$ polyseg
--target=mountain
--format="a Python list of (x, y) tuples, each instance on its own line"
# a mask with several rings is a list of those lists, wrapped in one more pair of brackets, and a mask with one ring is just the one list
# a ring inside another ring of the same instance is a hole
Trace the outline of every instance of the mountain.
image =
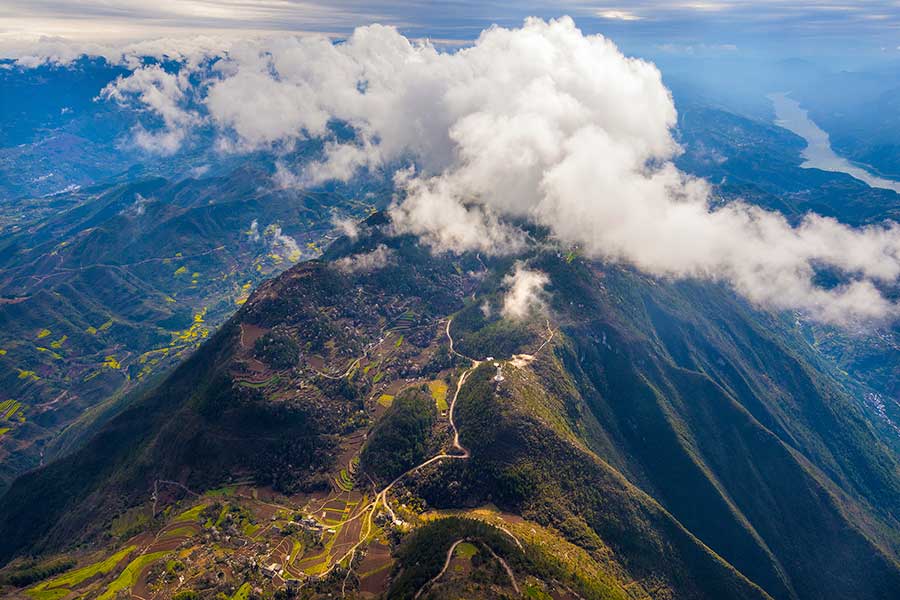
[(19, 201), (20, 210), (30, 221), (8, 229), (0, 244), (0, 400), (5, 408), (0, 429), (0, 490), (5, 489), (15, 476), (74, 447), (133, 398), (135, 392), (179, 362), (233, 313), (260, 281), (277, 274), (300, 259), (314, 257), (333, 235), (332, 218), (338, 215), (366, 215), (376, 204), (359, 200), (366, 186), (305, 192), (273, 188), (265, 162), (258, 158), (220, 176), (190, 177), (176, 180), (132, 174), (123, 181), (100, 184), (46, 198)]
[[(5, 116), (0, 125), (0, 473), (0, 493), (16, 476), (75, 448), (148, 387), (153, 386), (233, 313), (254, 286), (301, 259), (316, 256), (331, 237), (334, 216), (364, 217), (374, 205), (364, 195), (383, 186), (369, 179), (302, 192), (282, 189), (272, 181), (276, 158), (271, 152), (229, 153), (213, 149), (214, 131), (206, 131), (175, 154), (151, 153), (134, 142), (134, 127), (154, 131), (159, 124), (146, 121), (141, 110), (101, 97), (105, 86), (132, 70), (103, 60), (82, 57), (69, 64), (23, 65), (0, 59), (0, 108)], [(278, 153), (282, 159), (301, 164), (321, 150), (321, 142), (311, 141)], [(178, 64), (162, 62), (163, 69), (177, 70)]]
[(788, 92), (808, 111), (811, 118), (829, 134), (831, 145), (840, 156), (864, 165), (872, 172), (896, 180), (900, 174), (900, 148), (897, 143), (899, 122), (897, 109), (900, 98), (900, 80), (897, 60), (886, 55), (881, 59), (848, 65), (840, 61), (791, 58), (758, 59), (739, 54), (703, 57), (686, 55), (678, 56), (657, 53), (654, 59), (681, 108), (686, 106), (685, 100), (695, 101), (700, 100), (707, 106), (741, 114), (754, 119), (771, 122), (774, 116), (772, 107), (767, 95), (774, 92)]
[[(397, 598), (429, 597), (682, 598), (891, 598), (900, 587), (900, 481), (896, 456), (833, 365), (809, 341), (795, 319), (757, 311), (719, 284), (657, 280), (624, 267), (588, 260), (533, 231), (537, 249), (515, 259), (433, 253), (410, 236), (391, 237), (389, 219), (378, 212), (362, 225), (359, 237), (337, 239), (322, 258), (300, 263), (261, 285), (226, 323), (159, 385), (147, 390), (78, 450), (19, 478), (0, 500), (0, 556), (9, 597), (110, 597), (127, 588), (142, 597), (244, 597), (299, 592), (314, 597), (340, 593)], [(519, 264), (548, 275), (544, 308), (523, 319), (503, 317), (508, 274)]]
[[(723, 202), (739, 200), (778, 211), (796, 223), (811, 211), (859, 226), (873, 226), (900, 219), (900, 195), (888, 190), (873, 188), (845, 174), (802, 168), (799, 154), (806, 144), (801, 138), (772, 124), (747, 117), (691, 99), (686, 99), (679, 120), (679, 133), (685, 152), (679, 159), (679, 166), (687, 171), (716, 183), (716, 192)], [(896, 451), (900, 451), (900, 369), (897, 358), (900, 347), (900, 325), (893, 323), (842, 328), (825, 326), (795, 314), (796, 322), (808, 344), (823, 358), (837, 366), (836, 375), (883, 434), (883, 438)], [(885, 291), (890, 298), (900, 297), (900, 289), (896, 285)]]

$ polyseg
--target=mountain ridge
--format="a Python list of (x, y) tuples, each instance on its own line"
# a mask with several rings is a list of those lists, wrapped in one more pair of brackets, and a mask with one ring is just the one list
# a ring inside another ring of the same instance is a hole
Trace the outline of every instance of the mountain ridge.
[[(245, 477), (289, 496), (333, 488), (327, 474), (366, 448), (357, 436), (393, 414), (404, 415), (416, 405), (399, 402), (401, 391), (444, 372), (460, 397), (453, 404), (461, 447), (472, 453), (470, 460), (435, 460), (391, 485), (390, 497), (404, 499), (403, 509), (385, 493), (353, 509), (374, 516), (380, 496), (404, 525), (379, 525), (386, 531), (422, 520), (409, 506), (472, 510), (489, 502), (551, 530), (633, 581), (681, 597), (816, 598), (828, 588), (859, 597), (887, 598), (900, 582), (896, 535), (896, 463), (836, 381), (782, 340), (803, 339), (775, 316), (758, 313), (717, 284), (660, 282), (627, 269), (588, 261), (549, 248), (519, 259), (549, 275), (549, 316), (517, 321), (500, 318), (505, 273), (513, 260), (433, 254), (411, 237), (388, 237), (389, 222), (379, 213), (364, 223), (360, 237), (335, 241), (322, 260), (301, 263), (259, 287), (236, 315), (160, 386), (110, 422), (87, 446), (56, 463), (21, 478), (0, 501), (0, 550), (6, 560), (24, 550), (101, 541), (110, 518), (146, 505), (154, 480), (174, 480), (197, 494)], [(447, 414), (420, 422), (423, 443), (447, 446)], [(364, 459), (344, 485), (367, 487)], [(384, 265), (353, 271), (374, 253), (389, 257)], [(290, 369), (272, 367), (286, 351), (300, 360)], [(156, 501), (175, 502), (189, 499), (174, 488)], [(467, 360), (450, 352), (477, 357), (470, 375)], [(837, 427), (845, 439), (822, 438)], [(329, 573), (350, 553), (335, 555)]]

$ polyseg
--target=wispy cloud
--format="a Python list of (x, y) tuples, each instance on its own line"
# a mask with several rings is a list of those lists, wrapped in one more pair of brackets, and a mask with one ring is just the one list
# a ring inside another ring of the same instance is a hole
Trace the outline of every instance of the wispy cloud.
[(656, 45), (657, 50), (669, 54), (678, 55), (701, 56), (718, 55), (735, 53), (739, 50), (738, 46), (733, 44), (680, 44), (666, 43)]
[(630, 11), (618, 9), (602, 9), (596, 12), (596, 15), (604, 19), (626, 21), (636, 21), (641, 20), (642, 17)]

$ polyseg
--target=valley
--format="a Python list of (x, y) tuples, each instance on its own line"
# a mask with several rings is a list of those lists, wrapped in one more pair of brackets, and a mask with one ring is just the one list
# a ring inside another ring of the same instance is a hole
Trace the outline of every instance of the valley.
[(784, 93), (768, 94), (775, 108), (777, 124), (803, 137), (808, 146), (803, 150), (804, 163), (803, 167), (848, 174), (874, 188), (886, 189), (900, 192), (900, 182), (894, 181), (873, 175), (863, 166), (854, 164), (844, 158), (839, 157), (831, 148), (829, 136), (809, 118), (807, 111), (803, 110), (799, 103)]

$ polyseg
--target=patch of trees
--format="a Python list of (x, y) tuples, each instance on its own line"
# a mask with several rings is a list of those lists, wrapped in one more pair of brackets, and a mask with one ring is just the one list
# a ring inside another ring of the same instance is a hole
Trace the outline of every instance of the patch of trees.
[(442, 569), (448, 551), (456, 540), (466, 539), (487, 544), (496, 554), (509, 562), (511, 566), (524, 564), (527, 560), (509, 536), (485, 522), (461, 517), (449, 517), (434, 521), (415, 530), (403, 541), (398, 552), (397, 571), (386, 597), (400, 599), (413, 598), (419, 589), (424, 585)]
[(436, 374), (441, 371), (453, 367), (456, 363), (456, 359), (455, 355), (451, 354), (447, 343), (441, 343), (433, 354), (426, 363), (421, 367), (421, 376), (430, 376)]
[(528, 344), (533, 341), (533, 336), (522, 323), (506, 320), (501, 320), (490, 324), (479, 330), (465, 335), (460, 339), (459, 344), (460, 351), (469, 356), (476, 358), (484, 358), (488, 356), (493, 356), (499, 358), (505, 358), (525, 350)]
[(525, 322), (502, 319), (497, 316), (485, 317), (479, 305), (470, 305), (454, 317), (451, 332), (455, 336), (457, 349), (465, 355), (475, 358), (483, 358), (490, 356), (505, 358), (525, 350), (526, 346), (534, 341), (534, 336), (527, 327)]
[(300, 357), (300, 347), (293, 339), (287, 336), (271, 332), (267, 332), (255, 341), (254, 348), (254, 356), (276, 370), (281, 370), (290, 368), (296, 365)]
[(406, 390), (397, 396), (380, 421), (375, 425), (361, 454), (361, 464), (364, 470), (382, 481), (389, 481), (427, 458), (431, 448), (432, 429), (437, 417), (437, 408), (427, 389), (414, 388)]

